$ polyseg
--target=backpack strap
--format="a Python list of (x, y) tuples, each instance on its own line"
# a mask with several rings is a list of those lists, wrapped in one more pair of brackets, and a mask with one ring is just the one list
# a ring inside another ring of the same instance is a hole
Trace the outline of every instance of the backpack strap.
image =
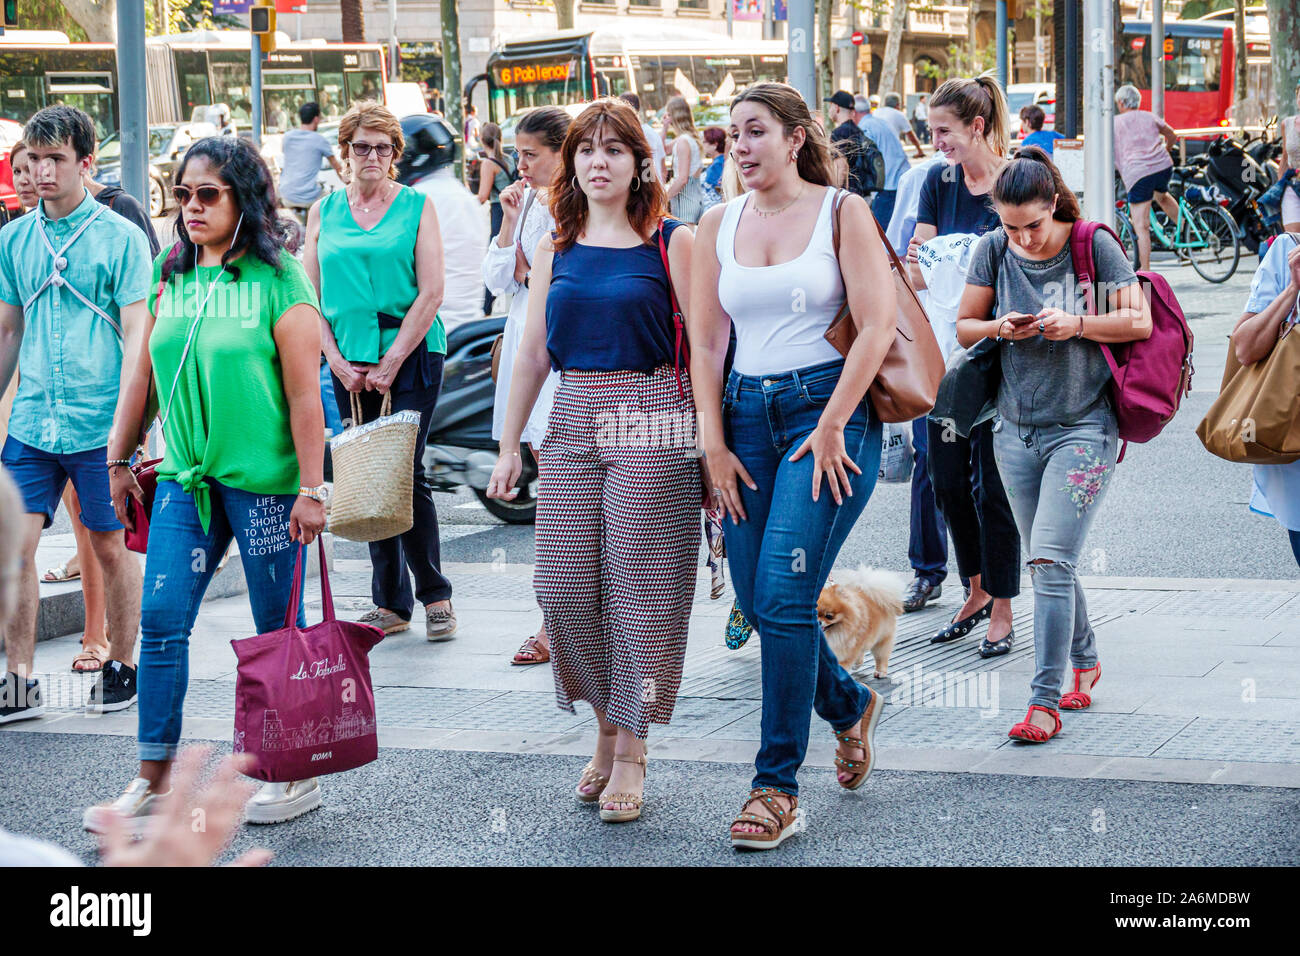
[[(1087, 315), (1099, 315), (1095, 292), (1095, 280), (1094, 237), (1099, 230), (1105, 230), (1121, 245), (1119, 238), (1111, 228), (1102, 223), (1080, 219), (1074, 222), (1069, 240), (1070, 244), (1072, 264), (1076, 279), (1085, 293)], [(1111, 371), (1113, 390), (1121, 375), (1120, 367), (1110, 347), (1104, 343), (1098, 343)], [(1116, 463), (1123, 462), (1128, 442), (1123, 440)]]
[(689, 364), (690, 358), (689, 343), (685, 333), (683, 316), (673, 282), (664, 233), (665, 219), (660, 219), (657, 234), (658, 246), (667, 281), (675, 331), (674, 366), (679, 394), (684, 400), (685, 396), (682, 381), (682, 363)]

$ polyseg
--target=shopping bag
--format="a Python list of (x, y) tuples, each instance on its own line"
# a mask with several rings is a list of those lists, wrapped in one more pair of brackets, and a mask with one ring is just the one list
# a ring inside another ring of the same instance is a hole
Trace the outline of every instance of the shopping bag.
[(377, 759), (376, 715), (368, 659), (369, 650), (383, 638), (383, 631), (375, 626), (336, 620), (323, 547), (320, 542), (320, 576), (324, 621), (301, 630), (296, 623), (302, 588), (302, 569), (306, 546), (299, 547), (284, 628), (231, 642), (238, 659), (233, 752), (252, 754), (257, 762), (247, 775), (263, 781), (288, 782), (352, 769)]
[(911, 431), (911, 423), (891, 423), (883, 425), (882, 440), (882, 454), (878, 477), (878, 482), (895, 483), (911, 481), (914, 462), (914, 454)]

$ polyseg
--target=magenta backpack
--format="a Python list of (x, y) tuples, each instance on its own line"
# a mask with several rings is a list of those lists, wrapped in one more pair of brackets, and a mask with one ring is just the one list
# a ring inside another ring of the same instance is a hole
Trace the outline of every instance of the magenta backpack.
[[(1149, 339), (1100, 345), (1112, 372), (1112, 397), (1118, 425), (1118, 434), (1123, 443), (1118, 460), (1122, 462), (1127, 441), (1145, 442), (1154, 438), (1175, 415), (1184, 396), (1189, 393), (1194, 370), (1192, 362), (1193, 335), (1176, 298), (1165, 277), (1150, 271), (1138, 271), (1137, 275), (1150, 308), (1153, 326)], [(1087, 297), (1089, 315), (1099, 312), (1093, 294), (1094, 267), (1092, 251), (1093, 237), (1102, 228), (1119, 242), (1113, 230), (1101, 223), (1079, 220), (1073, 224), (1070, 245), (1074, 272)]]

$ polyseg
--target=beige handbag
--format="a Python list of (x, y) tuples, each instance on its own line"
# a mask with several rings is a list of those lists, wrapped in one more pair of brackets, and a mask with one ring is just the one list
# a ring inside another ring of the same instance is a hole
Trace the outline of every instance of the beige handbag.
[(1230, 341), (1220, 393), (1197, 428), (1197, 435), (1209, 452), (1228, 461), (1257, 464), (1287, 464), (1300, 459), (1300, 335), (1294, 323), (1285, 327), (1268, 355), (1248, 366), (1240, 365)]
[(390, 415), (391, 394), (384, 395), (378, 419), (363, 424), (359, 393), (350, 393), (353, 425), (330, 440), (335, 481), (329, 515), (329, 528), (335, 535), (352, 540), (368, 542), (392, 538), (410, 529), (413, 524), (413, 469), (420, 419), (419, 411), (409, 410)]
[[(898, 305), (894, 339), (868, 392), (878, 419), (885, 424), (910, 421), (932, 410), (946, 369), (944, 359), (923, 306), (912, 287), (905, 269), (873, 214), (872, 219), (890, 259)], [(823, 337), (843, 355), (847, 356), (859, 333), (846, 300)], [(839, 212), (845, 193), (840, 190), (833, 201), (832, 221), (834, 253), (839, 258)]]

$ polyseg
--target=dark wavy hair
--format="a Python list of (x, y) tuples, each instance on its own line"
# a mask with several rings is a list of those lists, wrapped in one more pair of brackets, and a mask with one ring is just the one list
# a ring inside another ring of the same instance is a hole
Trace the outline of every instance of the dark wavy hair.
[[(239, 276), (239, 268), (228, 264), (246, 251), (279, 271), (283, 251), (289, 248), (292, 237), (287, 224), (277, 213), (277, 196), (271, 173), (255, 147), (249, 141), (225, 137), (208, 137), (194, 142), (176, 168), (174, 183), (180, 183), (189, 162), (198, 157), (206, 158), (224, 183), (231, 187), (231, 194), (243, 217), (234, 244), (222, 257), (222, 264), (236, 281)], [(183, 207), (178, 209), (175, 224), (180, 249), (178, 255), (167, 258), (175, 263), (171, 270), (164, 264), (164, 281), (168, 280), (173, 270), (185, 273), (196, 266), (198, 254), (197, 247), (186, 232)]]
[(580, 145), (586, 141), (598, 141), (605, 132), (626, 145), (633, 155), (635, 163), (634, 181), (639, 177), (639, 187), (629, 191), (626, 207), (629, 224), (648, 243), (659, 223), (667, 214), (666, 194), (653, 170), (652, 154), (638, 118), (632, 107), (621, 99), (599, 99), (587, 107), (570, 126), (561, 150), (561, 164), (557, 167), (551, 187), (551, 211), (556, 223), (555, 250), (563, 252), (570, 248), (585, 228), (589, 209), (586, 193), (573, 185), (576, 174), (575, 156)]

